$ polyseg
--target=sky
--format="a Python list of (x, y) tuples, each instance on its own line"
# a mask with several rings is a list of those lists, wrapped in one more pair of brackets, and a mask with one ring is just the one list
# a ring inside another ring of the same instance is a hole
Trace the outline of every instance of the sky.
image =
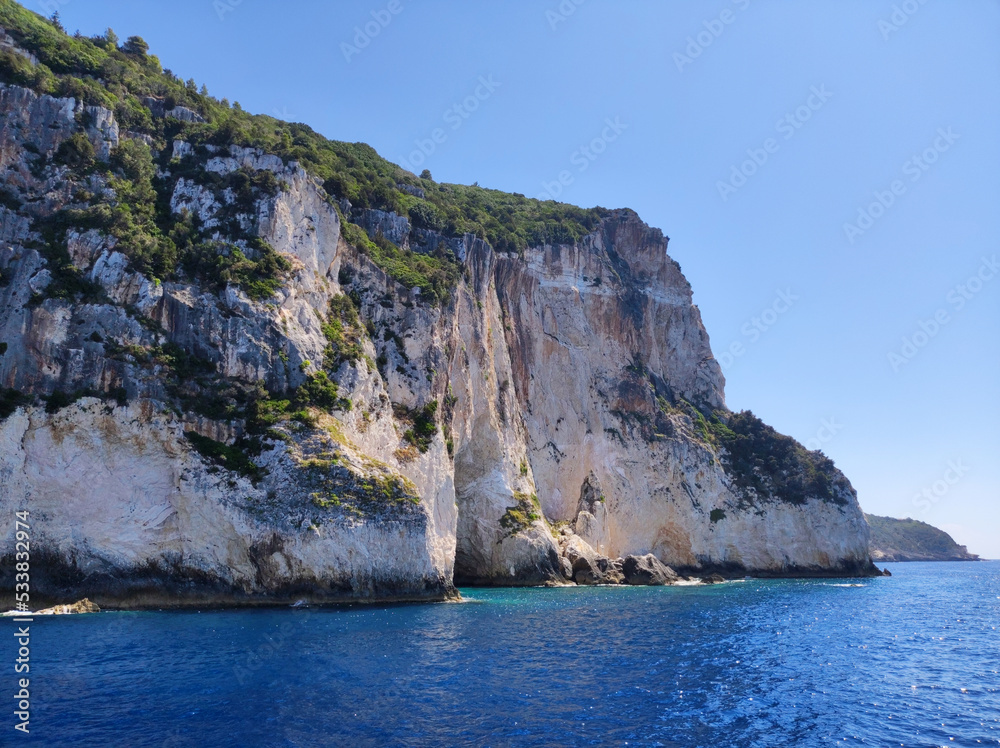
[(479, 185), (587, 206), (629, 207), (670, 237), (669, 251), (686, 274), (727, 380), (727, 404), (734, 410), (750, 409), (776, 428), (829, 455), (852, 482), (867, 513), (919, 519), (940, 527), (984, 557), (1000, 558), (1000, 107), (1000, 4), (994, 0), (816, 0), (794, 3), (778, 0), (511, 0), (468, 3), (408, 0), (268, 3), (261, 0), (178, 0), (173, 3), (47, 0), (26, 5), (48, 16), (57, 9), (68, 31), (143, 36), (164, 66), (246, 109), (308, 124), (331, 139), (367, 142), (388, 159), (417, 172), (427, 167), (437, 181)]

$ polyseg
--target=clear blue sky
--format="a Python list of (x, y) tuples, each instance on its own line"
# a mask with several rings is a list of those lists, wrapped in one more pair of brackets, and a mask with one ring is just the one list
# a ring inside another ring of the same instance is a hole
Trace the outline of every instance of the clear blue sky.
[[(922, 519), (946, 529), (974, 552), (1000, 559), (1000, 272), (982, 264), (1000, 253), (1000, 8), (996, 0), (835, 0), (793, 3), (776, 0), (459, 2), (399, 0), (397, 4), (364, 1), (275, 3), (231, 0), (162, 3), (73, 0), (58, 5), (67, 30), (142, 35), (167, 68), (255, 111), (304, 122), (331, 138), (366, 142), (399, 164), (439, 127), (445, 136), (423, 163), (438, 181), (472, 183), (537, 196), (566, 171), (560, 199), (585, 206), (630, 207), (671, 237), (670, 250), (691, 282), (715, 351), (725, 364), (729, 407), (751, 409), (775, 427), (827, 452), (851, 479), (867, 512)], [(375, 34), (356, 54), (343, 48), (368, 21)], [(54, 6), (35, 1), (28, 6), (47, 15)]]

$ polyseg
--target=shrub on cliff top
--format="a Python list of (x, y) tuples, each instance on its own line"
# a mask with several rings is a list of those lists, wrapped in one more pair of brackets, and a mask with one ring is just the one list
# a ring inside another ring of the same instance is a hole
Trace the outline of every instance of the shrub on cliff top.
[(808, 451), (793, 438), (779, 433), (764, 423), (749, 410), (738, 413), (713, 413), (709, 419), (701, 418), (698, 426), (704, 429), (712, 442), (723, 449), (722, 462), (746, 499), (752, 494), (763, 499), (774, 499), (800, 505), (810, 498), (841, 504), (846, 501), (836, 489), (834, 482), (835, 468), (833, 462), (821, 453)]

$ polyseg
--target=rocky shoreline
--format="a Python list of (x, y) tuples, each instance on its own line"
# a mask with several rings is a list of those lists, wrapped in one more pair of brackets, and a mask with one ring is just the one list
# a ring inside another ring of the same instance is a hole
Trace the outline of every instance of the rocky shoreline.
[[(36, 576), (43, 593), (33, 597), (38, 603), (52, 607), (34, 614), (140, 610), (196, 610), (317, 606), (323, 607), (362, 604), (384, 605), (455, 601), (462, 600), (457, 586), (481, 587), (652, 586), (689, 585), (708, 585), (751, 578), (855, 578), (891, 576), (888, 570), (881, 571), (872, 564), (849, 568), (791, 568), (771, 571), (749, 570), (740, 566), (711, 564), (705, 566), (670, 568), (651, 553), (612, 558), (600, 554), (568, 527), (562, 527), (557, 539), (559, 554), (556, 561), (560, 574), (509, 581), (503, 585), (465, 579), (458, 586), (441, 580), (440, 585), (428, 585), (423, 594), (415, 594), (408, 588), (377, 588), (360, 595), (352, 589), (324, 590), (314, 584), (300, 583), (277, 588), (264, 594), (235, 589), (218, 580), (183, 578), (180, 574), (163, 571), (132, 575), (127, 577), (99, 574), (82, 577), (77, 570), (64, 568), (53, 574), (60, 564), (38, 566)], [(0, 609), (14, 607), (11, 594), (1, 594)], [(65, 602), (82, 594), (88, 597), (69, 605)], [(88, 598), (99, 600), (99, 606)]]

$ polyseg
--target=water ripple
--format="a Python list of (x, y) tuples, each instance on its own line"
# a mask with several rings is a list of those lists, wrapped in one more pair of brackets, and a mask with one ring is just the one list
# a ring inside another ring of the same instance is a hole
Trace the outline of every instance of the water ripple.
[(711, 587), (467, 590), (464, 594), (479, 604), (173, 613), (118, 613), (48, 619), (34, 625), (32, 640), (32, 735), (19, 743), (53, 746), (441, 746), (772, 746), (845, 745), (997, 745), (1000, 741), (1000, 563), (894, 565), (892, 579), (830, 581), (760, 580)]

